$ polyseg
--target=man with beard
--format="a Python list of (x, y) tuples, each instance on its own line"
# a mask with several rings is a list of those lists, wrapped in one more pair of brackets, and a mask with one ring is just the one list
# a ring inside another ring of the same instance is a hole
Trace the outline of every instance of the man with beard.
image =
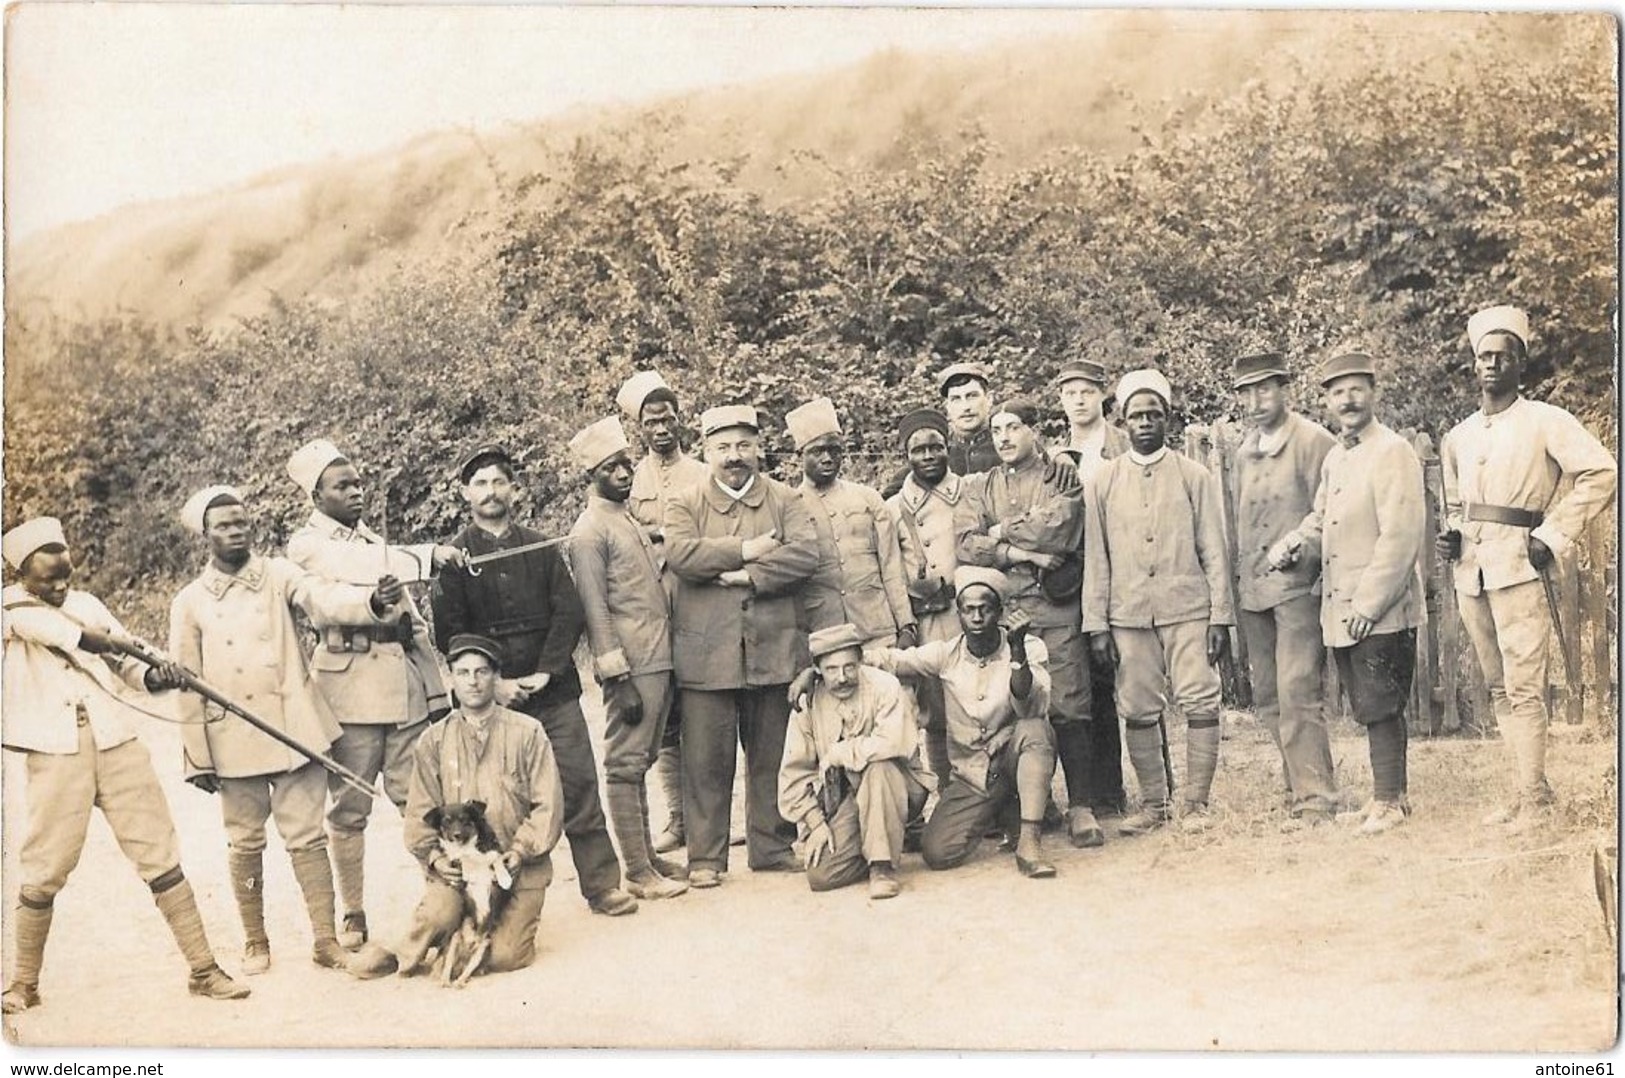
[(143, 709), (130, 694), (161, 694), (184, 685), (184, 672), (168, 662), (153, 666), (126, 658), (115, 649), (125, 630), (97, 598), (69, 586), (75, 568), (60, 522), (47, 516), (24, 521), (0, 537), (0, 552), (18, 580), (4, 589), (4, 748), (22, 755), (26, 772), (27, 825), (17, 863), (20, 880), (14, 923), (13, 973), (0, 1001), (0, 1010), (10, 1016), (40, 1004), (39, 981), (56, 899), (80, 859), (93, 809), (99, 808), (116, 840), (146, 885), (192, 972), (187, 986), (191, 995), (218, 1000), (246, 999), (251, 990), (219, 969), (190, 883), (182, 871), (177, 837), (167, 801), (135, 725)]
[[(1455, 561), (1454, 580), (1463, 621), (1488, 683), (1493, 709), (1516, 781), (1512, 798), (1483, 819), (1487, 826), (1512, 824), (1521, 829), (1548, 817), (1554, 797), (1545, 770), (1548, 717), (1544, 694), (1547, 681), (1549, 615), (1544, 581), (1616, 490), (1616, 464), (1605, 447), (1566, 410), (1520, 396), (1531, 333), (1526, 313), (1516, 308), (1501, 305), (1477, 312), (1467, 323), (1482, 407), (1446, 434), (1441, 449), (1446, 504), (1446, 531), (1435, 541), (1441, 557)], [(1564, 479), (1573, 480), (1570, 489), (1559, 498), (1557, 488)]]
[(668, 564), (677, 578), (673, 617), (675, 666), (684, 715), (684, 792), (690, 886), (697, 889), (717, 887), (728, 864), (729, 817), (738, 745), (743, 744), (748, 774), (746, 795), (748, 863), (754, 871), (799, 871), (802, 866), (789, 847), (795, 831), (777, 809), (778, 777), (789, 711), (784, 688), (806, 660), (806, 637), (799, 627), (797, 591), (818, 565), (817, 531), (798, 492), (760, 473), (759, 419), (752, 405), (728, 405), (708, 409), (700, 419), (710, 477), (705, 484), (678, 495), (669, 503), (665, 527)]
[(604, 746), (606, 801), (625, 870), (627, 890), (637, 899), (668, 899), (686, 892), (688, 886), (675, 879), (682, 870), (652, 854), (645, 776), (655, 761), (673, 694), (669, 600), (654, 547), (643, 527), (630, 515), (626, 504), (634, 482), (624, 429), (613, 415), (584, 429), (568, 445), (591, 485), (587, 505), (572, 529), (569, 551), (570, 565), (583, 606), (595, 675), (603, 690), (607, 719)]
[(463, 496), (474, 519), (452, 542), (469, 556), (500, 555), (474, 573), (468, 567), (443, 570), (432, 594), (436, 639), (443, 653), (454, 635), (471, 634), (493, 639), (502, 648), (496, 703), (539, 720), (551, 744), (564, 792), (564, 827), (582, 894), (593, 912), (617, 917), (637, 911), (637, 900), (621, 888), (621, 873), (599, 798), (596, 765), (580, 700), (581, 684), (572, 656), (585, 624), (580, 599), (557, 545), (547, 545), (544, 536), (512, 520), (515, 472), (512, 458), (500, 447), (487, 445), (472, 451), (459, 468)]
[(1000, 464), (998, 469), (967, 479), (965, 496), (954, 512), (959, 563), (1001, 569), (1011, 581), (1007, 607), (1025, 614), (1047, 650), (1050, 681), (1049, 717), (1068, 793), (1067, 830), (1075, 846), (1102, 846), (1105, 837), (1091, 809), (1088, 794), (1095, 740), (1092, 728), (1088, 645), (1082, 636), (1078, 561), (1084, 523), (1082, 488), (1071, 465), (1052, 461), (1039, 445), (1037, 405), (1020, 397), (1000, 404), (990, 425)]
[[(433, 718), (449, 710), (449, 701), (425, 624), (410, 594), (402, 594), (400, 620), (385, 626), (314, 621), (318, 640), (311, 662), (313, 680), (344, 731), (332, 747), (332, 758), (370, 783), (382, 776), (383, 792), (403, 812), (411, 770), (411, 748)], [(427, 582), (435, 568), (461, 562), (461, 551), (441, 545), (392, 546), (361, 520), (365, 491), (357, 468), (330, 440), (316, 439), (299, 448), (287, 461), (287, 474), (315, 503), (308, 521), (288, 540), (287, 555), (295, 564), (328, 580), (358, 584), (377, 578), (381, 570), (402, 581)], [(329, 776), (328, 840), (344, 916), (339, 940), (348, 950), (361, 946), (369, 937), (364, 904), (365, 831), (374, 799), (335, 776)]]
[(1410, 695), (1415, 663), (1416, 627), (1426, 622), (1424, 587), (1419, 560), (1424, 540), (1424, 488), (1420, 461), (1407, 441), (1372, 417), (1376, 397), (1375, 364), (1366, 354), (1348, 353), (1325, 360), (1319, 373), (1327, 410), (1340, 425), (1340, 440), (1326, 456), (1313, 511), (1269, 551), (1269, 562), (1279, 569), (1291, 568), (1316, 541), (1324, 553), (1321, 622), (1324, 643), (1331, 648), (1358, 722), (1366, 729), (1373, 776), (1373, 800), (1356, 818), (1363, 834), (1378, 834), (1404, 823), (1408, 815), (1405, 706)]
[(896, 524), (878, 493), (869, 487), (840, 478), (844, 454), (841, 429), (832, 401), (823, 396), (786, 413), (786, 426), (802, 457), (803, 481), (798, 489), (819, 533), (820, 565), (801, 593), (809, 631), (847, 623), (856, 625), (866, 640), (881, 646), (913, 647), (919, 633), (904, 581)]
[(862, 663), (863, 631), (850, 623), (814, 631), (808, 641), (816, 678), (803, 704), (792, 712), (779, 774), (779, 807), (785, 818), (796, 823), (803, 840), (810, 889), (821, 892), (846, 886), (868, 876), (870, 898), (887, 900), (900, 892), (896, 874), (906, 823), (924, 807), (928, 791), (909, 765), (916, 758), (917, 732), (910, 706), (897, 677)]
[(1328, 431), (1290, 410), (1285, 357), (1276, 352), (1242, 357), (1236, 361), (1233, 384), (1239, 409), (1251, 426), (1235, 456), (1235, 515), (1240, 627), (1246, 639), (1255, 712), (1276, 743), (1281, 754), (1291, 814), (1288, 830), (1328, 822), (1335, 814), (1336, 792), (1330, 743), (1322, 703), (1322, 674), (1325, 658), (1319, 631), (1320, 597), (1313, 593), (1321, 569), (1319, 548), (1308, 544), (1294, 566), (1278, 571), (1268, 563), (1267, 550), (1312, 510), (1324, 460), (1335, 441)]
[[(169, 652), (177, 662), (268, 723), (316, 752), (326, 753), (342, 731), (321, 691), (313, 684), (293, 616), (295, 607), (320, 624), (387, 626), (399, 621), (403, 588), (395, 577), (384, 574), (370, 594), (361, 586), (326, 581), (283, 558), (265, 558), (252, 550), (250, 520), (239, 493), (230, 487), (213, 486), (196, 493), (183, 507), (182, 522), (209, 543), (210, 560), (200, 576), (181, 589), (171, 607)], [(322, 967), (343, 968), (346, 956), (336, 937), (334, 880), (322, 821), (328, 789), (323, 767), (250, 724), (189, 692), (178, 697), (187, 782), (219, 797), (230, 851), (230, 876), (245, 933), (244, 973), (264, 973), (271, 964), (263, 895), (267, 819), (273, 815), (306, 905), (314, 937), (313, 961)]]
[(1216, 667), (1229, 648), (1228, 626), (1233, 625), (1229, 588), (1229, 566), (1218, 483), (1205, 467), (1165, 446), (1172, 389), (1162, 373), (1145, 368), (1124, 375), (1115, 391), (1130, 441), (1130, 452), (1112, 461), (1098, 474), (1086, 523), (1083, 608), (1094, 661), (1117, 668), (1117, 701), (1131, 762), (1139, 782), (1142, 807), (1119, 824), (1119, 834), (1139, 835), (1161, 827), (1171, 816), (1172, 770), (1168, 760), (1163, 716), (1168, 682), (1187, 723), (1186, 783), (1180, 821), (1185, 828), (1204, 828), (1220, 742), (1221, 685)]
[[(1103, 417), (1108, 380), (1104, 365), (1087, 359), (1064, 363), (1054, 380), (1059, 402), (1069, 424), (1067, 445), (1054, 451), (1056, 457), (1074, 465), (1083, 487), (1086, 512), (1096, 476), (1105, 464), (1129, 451), (1127, 435)], [(1116, 671), (1110, 664), (1089, 663), (1092, 744), (1083, 794), (1098, 820), (1121, 817), (1126, 808), (1123, 774), (1121, 733), (1116, 704)]]
[[(659, 566), (665, 569), (664, 526), (666, 506), (675, 494), (704, 484), (710, 473), (702, 462), (684, 452), (678, 435), (683, 423), (677, 396), (656, 370), (635, 372), (619, 389), (615, 402), (629, 421), (637, 425), (647, 451), (633, 470), (632, 490), (627, 503), (630, 514), (647, 530)], [(656, 764), (652, 769), (666, 805), (667, 822), (653, 840), (652, 850), (660, 855), (681, 848), (685, 842), (682, 787), (680, 700), (674, 696)]]
[[(905, 582), (921, 643), (954, 639), (961, 631), (954, 604), (954, 577), (958, 564), (953, 526), (955, 508), (961, 500), (965, 480), (948, 469), (949, 426), (946, 417), (935, 409), (919, 409), (904, 415), (899, 423), (899, 435), (908, 463), (908, 474), (900, 490), (886, 502), (896, 521)], [(931, 678), (913, 679), (924, 725), (926, 757), (941, 793), (950, 779), (945, 705), (939, 680)]]

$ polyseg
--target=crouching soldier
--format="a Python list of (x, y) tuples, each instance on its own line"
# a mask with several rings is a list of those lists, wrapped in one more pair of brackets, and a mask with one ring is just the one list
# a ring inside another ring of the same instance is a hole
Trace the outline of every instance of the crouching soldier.
[(906, 823), (924, 808), (930, 775), (920, 776), (917, 761), (917, 726), (911, 703), (896, 676), (861, 663), (865, 633), (850, 622), (811, 633), (809, 643), (816, 679), (804, 703), (791, 715), (779, 777), (778, 807), (785, 818), (797, 824), (808, 866), (807, 879), (812, 891), (828, 891), (855, 883), (867, 874), (871, 899), (887, 899), (900, 893), (896, 872)]
[(1040, 831), (1056, 764), (1055, 734), (1047, 718), (1051, 688), (1043, 640), (1028, 638), (1029, 617), (1018, 610), (1009, 615), (1006, 631), (999, 626), (1010, 584), (1004, 574), (994, 569), (961, 565), (955, 572), (956, 603), (962, 633), (951, 640), (934, 642), (908, 650), (879, 649), (865, 657), (895, 674), (932, 678), (941, 683), (946, 708), (952, 776), (921, 835), (921, 852), (928, 867), (947, 870), (967, 861), (992, 826), (1001, 825), (1006, 835), (1020, 831), (1015, 849), (1018, 871), (1031, 878), (1054, 877), (1056, 869), (1042, 854)]
[(496, 692), (502, 649), (495, 641), (472, 634), (459, 634), (447, 646), (458, 708), (417, 740), (405, 822), (405, 841), (426, 872), (425, 890), (398, 956), (374, 941), (353, 955), (349, 970), (362, 979), (419, 972), (431, 950), (441, 950), (463, 922), (464, 910), (461, 869), (441, 848), (429, 819), (432, 810), (470, 801), (484, 802), (484, 814), (514, 882), (511, 897), (495, 921), (482, 971), (501, 972), (524, 968), (534, 963), (536, 934), (547, 888), (552, 878), (551, 852), (563, 833), (563, 790), (551, 746), (541, 726), (526, 715), (497, 705)]
[(97, 598), (69, 587), (73, 565), (59, 521), (43, 516), (17, 526), (0, 539), (0, 551), (20, 580), (4, 589), (4, 748), (26, 754), (28, 823), (19, 861), (21, 883), (15, 924), (14, 973), (0, 1001), (6, 1015), (40, 1004), (38, 984), (56, 896), (79, 861), (93, 807), (100, 808), (114, 836), (148, 886), (191, 969), (189, 993), (213, 999), (242, 999), (251, 991), (224, 973), (216, 963), (190, 883), (182, 873), (176, 834), (164, 794), (132, 722), (140, 709), (126, 698), (127, 691), (159, 693), (182, 685), (181, 671), (171, 665), (152, 667), (109, 653), (122, 628)]

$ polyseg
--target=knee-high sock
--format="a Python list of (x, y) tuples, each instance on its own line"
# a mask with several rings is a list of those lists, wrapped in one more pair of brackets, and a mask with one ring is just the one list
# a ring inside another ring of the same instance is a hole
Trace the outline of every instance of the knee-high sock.
[(305, 900), (315, 943), (330, 942), (336, 944), (335, 899), (333, 876), (326, 849), (306, 849), (289, 853), (294, 873)]
[(234, 895), (236, 899), (247, 943), (264, 945), (268, 943), (264, 915), (264, 901), (263, 852), (231, 850), (229, 857), (229, 868)]
[(345, 913), (360, 913), (364, 911), (364, 884), (365, 832), (352, 832), (329, 830), (329, 842), (334, 876), (336, 880), (338, 893)]
[(1396, 802), (1407, 792), (1406, 754), (1407, 736), (1404, 720), (1400, 718), (1374, 723), (1366, 728), (1373, 776), (1373, 794), (1375, 801)]
[(611, 826), (620, 849), (622, 863), (627, 879), (644, 879), (651, 873), (650, 849), (647, 845), (641, 786), (642, 782), (624, 782), (611, 780), (605, 783), (605, 798)]
[(164, 889), (154, 891), (154, 901), (167, 923), (192, 973), (204, 973), (216, 966), (216, 960), (205, 931), (204, 925), (190, 882), (182, 878), (177, 883)]
[(24, 895), (20, 898), (16, 913), (15, 940), (15, 963), (11, 986), (37, 988), (43, 961), (43, 955), (55, 909), (48, 899), (44, 905), (33, 903)]
[(1191, 716), (1187, 722), (1187, 768), (1185, 800), (1193, 804), (1204, 804), (1208, 801), (1217, 765), (1221, 735), (1218, 716)]
[(1165, 806), (1169, 798), (1169, 786), (1163, 752), (1162, 732), (1159, 724), (1141, 725), (1125, 722), (1124, 735), (1129, 757), (1139, 784), (1142, 803), (1147, 807)]

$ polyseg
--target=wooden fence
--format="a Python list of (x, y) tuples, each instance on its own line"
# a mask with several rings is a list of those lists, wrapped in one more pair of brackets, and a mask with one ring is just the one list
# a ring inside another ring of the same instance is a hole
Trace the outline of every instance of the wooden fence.
[[(1574, 549), (1557, 562), (1558, 619), (1563, 631), (1551, 630), (1547, 700), (1553, 720), (1574, 724), (1590, 721), (1612, 732), (1618, 707), (1617, 542), (1613, 505), (1598, 514)], [(1431, 539), (1440, 532), (1444, 504), (1441, 463), (1428, 434), (1400, 431), (1416, 449), (1424, 469), (1427, 520), (1421, 566), (1426, 588), (1427, 625), (1418, 631), (1416, 672), (1409, 711), (1411, 732), (1423, 735), (1466, 733), (1483, 735), (1495, 728), (1484, 677), (1460, 617), (1449, 564), (1436, 557)], [(1183, 452), (1208, 466), (1221, 482), (1232, 565), (1236, 565), (1234, 496), (1236, 454), (1246, 431), (1240, 425), (1222, 421), (1212, 426), (1190, 426), (1185, 433)], [(1245, 641), (1238, 630), (1232, 633), (1233, 660), (1221, 670), (1226, 700), (1237, 707), (1251, 707), (1252, 697)], [(1329, 654), (1324, 677), (1326, 707), (1334, 714), (1349, 714), (1345, 697)], [(1571, 683), (1563, 654), (1571, 656), (1575, 670)], [(1232, 600), (1239, 607), (1235, 576), (1231, 577)]]

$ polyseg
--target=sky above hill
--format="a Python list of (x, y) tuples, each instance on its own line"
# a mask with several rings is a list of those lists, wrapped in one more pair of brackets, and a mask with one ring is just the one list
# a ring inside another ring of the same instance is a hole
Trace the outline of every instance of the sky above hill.
[(1029, 37), (1078, 33), (1101, 13), (1054, 10), (829, 10), (654, 8), (319, 6), (311, 5), (27, 4), (9, 10), (6, 31), (6, 227), (14, 239), (126, 204), (214, 190), (283, 165), (380, 151), (425, 132), (460, 127), (488, 130), (582, 106), (634, 102), (700, 87), (829, 68), (890, 48), (924, 51), (974, 49)]

